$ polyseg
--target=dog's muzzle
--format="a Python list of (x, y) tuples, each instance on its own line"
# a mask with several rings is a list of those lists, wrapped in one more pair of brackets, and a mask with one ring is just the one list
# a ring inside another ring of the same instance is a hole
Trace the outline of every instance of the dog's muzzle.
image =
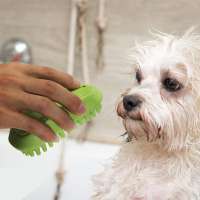
[(122, 100), (118, 105), (117, 110), (117, 114), (124, 119), (128, 117), (129, 118), (133, 120), (142, 120), (141, 115), (141, 109), (143, 102), (143, 98), (137, 95), (125, 95)]

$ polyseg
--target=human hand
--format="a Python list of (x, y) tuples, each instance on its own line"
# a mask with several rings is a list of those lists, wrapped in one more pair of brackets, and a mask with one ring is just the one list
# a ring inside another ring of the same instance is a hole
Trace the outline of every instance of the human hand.
[(74, 125), (67, 113), (57, 106), (55, 102), (61, 103), (63, 105), (71, 112), (77, 114), (84, 114), (85, 108), (78, 96), (73, 95), (70, 91), (80, 87), (80, 83), (71, 76), (67, 74), (48, 67), (42, 67), (18, 63), (11, 63), (9, 64), (0, 64), (0, 128), (18, 128), (35, 134), (45, 141), (53, 141), (57, 139), (56, 135), (49, 128), (38, 121), (24, 114), (25, 111), (30, 110), (42, 113), (44, 115), (52, 119), (60, 125), (63, 129), (68, 130), (72, 129)]

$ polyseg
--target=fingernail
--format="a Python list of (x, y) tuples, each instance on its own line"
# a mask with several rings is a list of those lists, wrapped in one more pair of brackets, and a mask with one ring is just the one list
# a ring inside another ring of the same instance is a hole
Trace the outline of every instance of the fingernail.
[(81, 104), (78, 109), (79, 114), (80, 113), (84, 113), (86, 110), (84, 105), (82, 104)]

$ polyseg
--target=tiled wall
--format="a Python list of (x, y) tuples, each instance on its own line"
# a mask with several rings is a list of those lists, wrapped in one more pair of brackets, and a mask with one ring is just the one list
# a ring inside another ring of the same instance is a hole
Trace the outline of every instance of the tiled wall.
[[(123, 132), (120, 121), (116, 116), (115, 111), (115, 106), (117, 98), (122, 90), (130, 85), (131, 80), (131, 76), (126, 74), (130, 65), (127, 60), (128, 50), (133, 44), (134, 39), (144, 40), (150, 38), (148, 31), (152, 27), (167, 32), (181, 32), (191, 26), (199, 24), (200, 14), (200, 0), (194, 0), (189, 1), (185, 0), (170, 0), (166, 1), (156, 0), (128, 0), (124, 1), (120, 0), (107, 0), (107, 18), (108, 22), (107, 31), (105, 37), (105, 57), (106, 69), (101, 73), (95, 73), (96, 35), (95, 23), (97, 11), (97, 0), (88, 0), (87, 25), (89, 57), (89, 62), (92, 82), (100, 87), (104, 94), (104, 104), (103, 111), (94, 121), (93, 126), (89, 131), (89, 137), (104, 141), (115, 141), (119, 140), (119, 135)], [(32, 47), (34, 59), (34, 63), (40, 65), (47, 65), (66, 70), (67, 60), (67, 56), (69, 20), (71, 8), (70, 0), (0, 0), (0, 45), (6, 40), (12, 37), (19, 37), (28, 41)], [(80, 63), (76, 61), (76, 74), (80, 77), (81, 72)]]

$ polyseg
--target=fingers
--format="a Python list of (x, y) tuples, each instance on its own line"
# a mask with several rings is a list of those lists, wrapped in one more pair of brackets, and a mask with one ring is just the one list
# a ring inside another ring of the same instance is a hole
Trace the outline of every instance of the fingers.
[(36, 135), (42, 139), (42, 140), (49, 141), (57, 141), (58, 139), (56, 135), (51, 131), (52, 130), (38, 121), (34, 119), (19, 113), (20, 114), (17, 114), (18, 123), (13, 127), (24, 130), (30, 133), (32, 133)]
[(27, 66), (27, 73), (28, 73), (33, 76), (41, 79), (45, 79), (50, 80), (56, 82), (60, 84), (64, 87), (70, 90), (76, 89), (80, 87), (80, 82), (75, 79), (70, 75), (54, 69), (53, 68), (45, 67), (41, 67), (35, 66), (29, 65), (31, 66)]
[(56, 135), (46, 126), (34, 119), (24, 115), (18, 112), (9, 110), (6, 110), (6, 112), (2, 112), (2, 110), (1, 109), (1, 113), (5, 113), (3, 117), (1, 117), (1, 121), (4, 121), (3, 126), (3, 128), (14, 128), (21, 129), (30, 133), (32, 133), (36, 135), (42, 139), (42, 140), (49, 141), (57, 141), (58, 139)]
[[(38, 121), (27, 116), (22, 113), (26, 110), (31, 110), (39, 112), (48, 117), (52, 119), (56, 122), (63, 128), (68, 130), (74, 127), (73, 123), (69, 117), (66, 112), (65, 112), (57, 106), (55, 102), (58, 102), (64, 105), (70, 111), (74, 113), (80, 113), (84, 110), (80, 99), (72, 94), (66, 89), (72, 90), (80, 87), (80, 83), (71, 76), (50, 68), (45, 67), (41, 67), (18, 63), (12, 63), (1, 66), (2, 69), (0, 75), (1, 76), (0, 83), (0, 127), (17, 128), (34, 133), (40, 137), (47, 140), (54, 140), (55, 136), (50, 129)], [(1, 112), (1, 110), (5, 108), (9, 110)], [(31, 82), (33, 81), (29, 79), (34, 79), (35, 81)]]
[(29, 79), (26, 83), (24, 87), (25, 91), (29, 93), (35, 94), (46, 97), (56, 102), (60, 103), (66, 107), (70, 112), (77, 114), (82, 114), (85, 110), (84, 106), (81, 101), (79, 97), (76, 96), (70, 92), (62, 86), (55, 82), (49, 80), (37, 79)]
[(70, 130), (74, 128), (74, 124), (70, 118), (67, 113), (60, 108), (53, 102), (47, 98), (42, 96), (35, 95), (23, 93), (23, 102), (21, 106), (21, 111), (25, 110), (24, 111), (29, 109), (30, 110), (42, 113), (43, 115), (48, 117), (58, 123), (62, 128), (66, 130)]

